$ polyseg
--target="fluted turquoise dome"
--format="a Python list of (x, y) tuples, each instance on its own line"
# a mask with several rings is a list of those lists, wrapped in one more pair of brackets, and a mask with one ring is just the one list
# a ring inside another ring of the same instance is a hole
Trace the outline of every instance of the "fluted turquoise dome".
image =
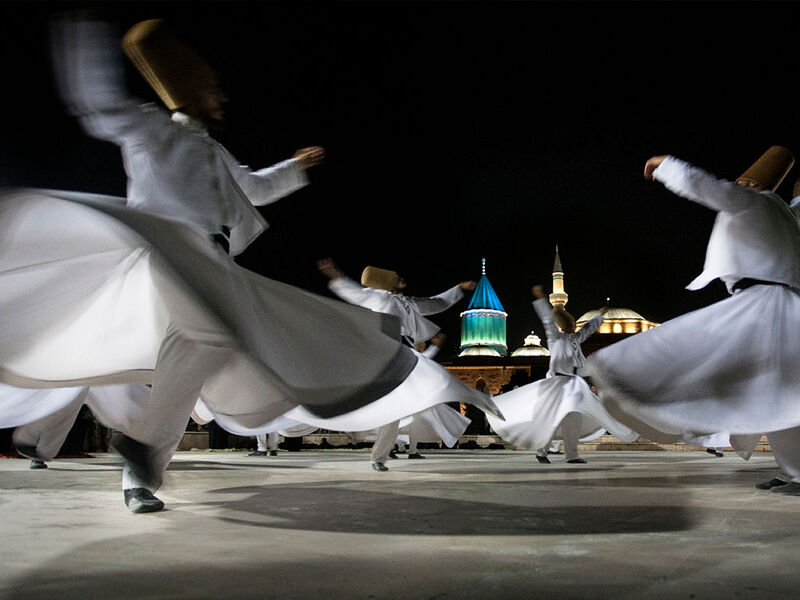
[(507, 314), (486, 275), (485, 266), (485, 258), (482, 262), (482, 274), (467, 308), (461, 315), (462, 324), (461, 331), (461, 343), (459, 356), (480, 355), (502, 356), (507, 354), (506, 333), (506, 322)]

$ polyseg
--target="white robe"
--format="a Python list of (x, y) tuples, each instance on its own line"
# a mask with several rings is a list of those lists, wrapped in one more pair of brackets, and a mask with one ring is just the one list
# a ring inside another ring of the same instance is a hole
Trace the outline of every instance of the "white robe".
[(580, 413), (583, 418), (578, 440), (586, 442), (596, 438), (608, 431), (623, 441), (633, 441), (638, 438), (638, 434), (615, 419), (606, 411), (598, 397), (593, 394), (587, 382), (580, 376), (585, 360), (580, 344), (599, 328), (603, 321), (603, 315), (598, 315), (576, 332), (570, 333), (561, 332), (553, 321), (551, 307), (547, 299), (539, 299), (532, 303), (545, 328), (550, 356), (549, 368), (546, 378), (525, 385), (495, 397), (495, 403), (505, 416), (502, 421), (487, 413), (487, 418), (493, 431), (506, 441), (519, 447), (538, 450), (547, 447), (553, 438), (564, 439), (560, 426), (565, 417), (571, 413)]
[[(62, 67), (61, 90), (73, 113), (79, 116), (89, 132), (120, 144), (130, 180), (130, 208), (125, 199), (52, 190), (10, 190), (0, 197), (0, 382), (16, 387), (53, 388), (117, 384), (153, 384), (153, 392), (143, 413), (131, 402), (130, 411), (140, 417), (125, 434), (153, 447), (164, 470), (198, 397), (219, 419), (243, 428), (260, 428), (295, 407), (311, 418), (329, 418), (363, 409), (372, 427), (432, 406), (418, 391), (434, 382), (449, 390), (453, 379), (445, 370), (438, 374), (428, 366), (417, 370), (418, 356), (401, 344), (398, 320), (273, 281), (241, 268), (212, 241), (211, 235), (229, 226), (232, 254), (244, 248), (264, 227), (252, 205), (264, 198), (278, 198), (296, 189), (298, 165), (293, 160), (276, 171), (254, 173), (234, 166), (228, 154), (189, 121), (177, 122), (152, 107), (143, 110), (125, 95), (114, 75), (121, 68), (110, 54), (119, 46), (101, 23), (69, 23), (54, 53)], [(9, 397), (0, 418), (0, 427), (14, 427), (64, 408), (63, 399), (41, 403), (29, 414)], [(175, 151), (187, 164), (176, 164), (158, 142)], [(392, 393), (392, 400), (377, 408), (368, 406)], [(179, 151), (184, 146), (206, 151)]]
[(719, 212), (709, 242), (703, 273), (687, 287), (694, 290), (719, 277), (732, 292), (735, 282), (743, 277), (776, 282), (784, 285), (758, 285), (734, 292), (729, 298), (676, 318), (592, 354), (588, 362), (588, 370), (610, 412), (649, 439), (664, 442), (729, 433), (732, 446), (745, 458), (749, 456), (763, 433), (800, 426), (800, 348), (795, 337), (800, 326), (800, 226), (796, 215), (779, 196), (722, 180), (670, 156), (654, 171), (654, 177), (675, 193)]

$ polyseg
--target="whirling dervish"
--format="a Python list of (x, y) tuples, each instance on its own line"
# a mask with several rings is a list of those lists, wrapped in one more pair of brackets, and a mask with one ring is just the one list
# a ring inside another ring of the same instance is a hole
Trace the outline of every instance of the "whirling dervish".
[(607, 308), (603, 308), (587, 323), (577, 331), (575, 318), (560, 305), (552, 306), (548, 300), (541, 285), (534, 285), (532, 291), (534, 298), (533, 306), (544, 327), (550, 358), (546, 377), (507, 392), (495, 398), (495, 402), (503, 413), (505, 420), (501, 421), (487, 414), (491, 428), (504, 440), (516, 446), (536, 450), (537, 461), (549, 465), (548, 449), (553, 439), (563, 440), (566, 463), (582, 464), (588, 462), (578, 455), (578, 442), (595, 439), (607, 431), (624, 441), (632, 441), (638, 438), (638, 434), (615, 419), (607, 412), (584, 378), (586, 359), (580, 345), (602, 325)]
[[(307, 147), (275, 166), (254, 171), (243, 165), (209, 134), (222, 118), (224, 99), (215, 70), (157, 18), (136, 24), (121, 38), (125, 52), (165, 105), (144, 102), (128, 94), (118, 34), (108, 22), (66, 19), (54, 23), (52, 41), (58, 89), (66, 105), (88, 134), (120, 146), (128, 181), (127, 198), (40, 189), (9, 190), (0, 195), (0, 235), (6, 250), (0, 257), (0, 382), (19, 388), (43, 389), (120, 384), (153, 385), (146, 403), (121, 395), (110, 402), (109, 410), (120, 417), (116, 423), (103, 423), (122, 432), (113, 443), (125, 460), (123, 490), (125, 503), (134, 513), (160, 510), (164, 504), (153, 494), (163, 483), (164, 473), (198, 399), (220, 424), (266, 432), (265, 425), (295, 409), (301, 419), (330, 418), (366, 409), (365, 421), (376, 427), (431, 406), (419, 392), (420, 376), (427, 385), (438, 376), (400, 341), (400, 321), (263, 277), (237, 265), (233, 259), (268, 226), (255, 206), (273, 202), (308, 184), (305, 172), (325, 159), (323, 147)], [(65, 394), (9, 394), (0, 401), (0, 427), (16, 427), (50, 416), (75, 400), (74, 389)]]
[(800, 222), (792, 207), (775, 192), (795, 162), (791, 151), (781, 146), (772, 146), (734, 181), (720, 179), (671, 155), (656, 155), (645, 162), (644, 178), (661, 182), (670, 192), (718, 212), (708, 244), (703, 272), (686, 287), (695, 291), (720, 278), (730, 294), (728, 298), (671, 320), (658, 327), (598, 351), (589, 357), (589, 372), (606, 406), (615, 416), (651, 440), (667, 442), (678, 439), (730, 438), (731, 446), (744, 458), (748, 458), (765, 432), (781, 475), (755, 486), (782, 494), (800, 495), (800, 349), (795, 336), (800, 327)]

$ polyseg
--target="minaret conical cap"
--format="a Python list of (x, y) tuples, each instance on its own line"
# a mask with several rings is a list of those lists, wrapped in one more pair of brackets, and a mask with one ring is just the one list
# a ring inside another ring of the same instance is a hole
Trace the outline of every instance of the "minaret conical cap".
[(563, 272), (563, 268), (562, 267), (558, 250), (558, 246), (556, 243), (555, 254), (555, 259), (554, 263), (553, 272)]

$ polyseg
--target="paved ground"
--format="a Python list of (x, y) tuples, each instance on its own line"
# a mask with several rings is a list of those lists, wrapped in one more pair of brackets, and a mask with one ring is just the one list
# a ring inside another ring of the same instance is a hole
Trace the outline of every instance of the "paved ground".
[(169, 510), (149, 515), (133, 515), (122, 505), (119, 461), (115, 455), (51, 461), (49, 470), (31, 471), (23, 459), (0, 460), (1, 541), (0, 599), (258, 599), (536, 599), (797, 599), (800, 595), (800, 499), (754, 490), (753, 483), (771, 478), (775, 471), (771, 454), (759, 453), (747, 463), (731, 453), (720, 459), (696, 452), (588, 452), (588, 465), (567, 465), (559, 455), (551, 465), (538, 465), (530, 452), (495, 450), (428, 451), (426, 461), (393, 460), (386, 474), (370, 470), (367, 451), (317, 450), (249, 458), (245, 452), (178, 452), (160, 494)]

